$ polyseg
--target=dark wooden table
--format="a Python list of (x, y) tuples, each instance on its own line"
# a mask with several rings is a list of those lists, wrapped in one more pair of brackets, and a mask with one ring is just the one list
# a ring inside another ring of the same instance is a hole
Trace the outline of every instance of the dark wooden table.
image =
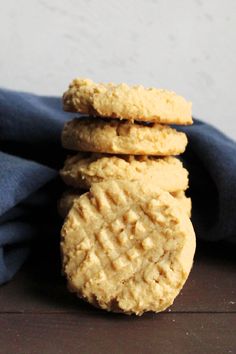
[(95, 309), (79, 300), (73, 295), (67, 292), (65, 282), (60, 273), (60, 261), (55, 248), (41, 249), (34, 251), (32, 257), (11, 282), (0, 288), (0, 354), (34, 354), (107, 353), (111, 354), (122, 353), (157, 353), (174, 354), (215, 353), (236, 353), (236, 247), (222, 243), (216, 244), (198, 243), (194, 267), (184, 288), (172, 307), (164, 313), (158, 314), (146, 314), (140, 317), (111, 314)]

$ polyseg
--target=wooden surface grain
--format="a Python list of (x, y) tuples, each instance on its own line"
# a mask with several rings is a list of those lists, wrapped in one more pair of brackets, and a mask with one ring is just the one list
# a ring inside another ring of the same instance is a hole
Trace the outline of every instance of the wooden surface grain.
[(37, 251), (11, 282), (1, 287), (0, 292), (0, 353), (7, 354), (13, 354), (96, 353), (163, 353), (167, 354), (212, 353), (236, 353), (236, 273), (235, 246), (224, 244), (209, 244), (199, 242), (192, 272), (184, 288), (172, 307), (162, 314), (146, 314), (140, 317), (111, 314), (96, 309), (78, 299), (67, 291), (65, 282), (60, 273), (60, 262), (58, 254), (52, 246), (42, 250), (36, 247)]

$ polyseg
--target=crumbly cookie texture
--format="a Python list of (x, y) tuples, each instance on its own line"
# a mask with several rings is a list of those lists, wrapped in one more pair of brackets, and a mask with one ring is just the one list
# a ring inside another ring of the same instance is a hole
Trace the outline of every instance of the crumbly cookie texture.
[(151, 88), (144, 88), (142, 85), (130, 86), (124, 83), (116, 85), (112, 83), (107, 84), (101, 83), (97, 84), (88, 79), (76, 78), (70, 85), (68, 90), (64, 93), (63, 98), (64, 109), (67, 111), (76, 112), (111, 118), (128, 119), (133, 121), (135, 120), (152, 122), (166, 124), (192, 124), (191, 107), (191, 103), (187, 101), (182, 97), (173, 92), (161, 89)]
[(89, 189), (91, 184), (113, 179), (123, 179), (132, 181), (145, 179), (149, 183), (155, 183), (161, 188), (170, 192), (187, 189), (188, 185), (188, 171), (183, 166), (179, 159), (172, 157), (159, 158), (146, 156), (130, 155), (107, 155), (95, 153), (80, 153), (67, 158), (63, 168), (60, 172), (61, 177), (66, 184), (75, 188), (80, 188)]
[(179, 207), (181, 210), (186, 212), (189, 217), (191, 217), (192, 205), (192, 203), (191, 198), (186, 196), (184, 190), (178, 190), (180, 191), (172, 192), (171, 194), (176, 200), (178, 203)]
[[(63, 218), (65, 218), (68, 214), (73, 205), (74, 201), (79, 199), (79, 198), (85, 191), (74, 189), (70, 189), (66, 191), (65, 191), (61, 197), (58, 203), (58, 211), (59, 215)], [(187, 213), (188, 216), (191, 217), (191, 199), (187, 197), (186, 196), (184, 191), (179, 191), (170, 193), (176, 200), (177, 204), (181, 211)]]
[(66, 123), (62, 133), (62, 143), (63, 147), (71, 150), (95, 152), (114, 154), (149, 155), (164, 156), (173, 155), (177, 155), (184, 152), (187, 142), (186, 134), (179, 132), (172, 128), (158, 124), (145, 125), (132, 123), (128, 121), (121, 121), (117, 120), (105, 121), (101, 119), (88, 117), (84, 117), (82, 118), (76, 118)]
[(192, 266), (195, 249), (195, 234), (187, 214), (179, 210), (173, 197), (168, 193), (154, 186), (150, 186), (140, 182), (108, 181), (92, 185), (90, 191), (75, 201), (66, 219), (61, 232), (61, 246), (63, 257), (63, 270), (67, 278), (69, 289), (92, 304), (106, 310), (140, 315), (146, 311), (160, 312), (164, 310), (171, 305), (183, 286), (188, 276)]

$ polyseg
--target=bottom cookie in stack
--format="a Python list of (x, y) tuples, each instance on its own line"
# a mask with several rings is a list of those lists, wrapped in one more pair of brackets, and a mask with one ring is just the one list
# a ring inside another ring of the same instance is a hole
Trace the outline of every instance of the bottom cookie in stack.
[(75, 199), (63, 226), (61, 244), (63, 259), (63, 268), (68, 280), (69, 289), (82, 298), (94, 305), (110, 311), (141, 315), (145, 311), (161, 312), (172, 304), (185, 282), (191, 269), (195, 250), (195, 235), (189, 218), (186, 213), (180, 210), (175, 199), (167, 192), (156, 186), (139, 181), (109, 181), (93, 184), (90, 191)]

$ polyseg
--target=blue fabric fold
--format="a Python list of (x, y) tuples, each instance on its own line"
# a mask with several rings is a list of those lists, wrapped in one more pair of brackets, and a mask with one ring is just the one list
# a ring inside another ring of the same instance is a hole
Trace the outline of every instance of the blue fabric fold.
[(236, 243), (236, 143), (225, 135), (212, 126), (196, 120), (194, 125), (190, 127), (182, 127), (182, 131), (186, 132), (189, 140), (188, 148), (183, 156), (183, 160), (185, 165), (189, 171), (190, 177), (190, 184), (189, 193), (193, 202), (193, 221), (198, 237), (208, 241), (229, 240)]
[[(60, 98), (54, 97), (43, 97), (31, 94), (0, 89), (0, 252), (0, 284), (10, 280), (20, 267), (28, 255), (31, 240), (38, 238), (49, 237), (59, 231), (59, 224), (56, 216), (56, 203), (61, 191), (58, 181), (58, 169), (62, 166), (66, 153), (61, 147), (60, 136), (65, 121), (71, 119), (71, 115), (62, 111)], [(211, 241), (225, 240), (235, 242), (236, 238), (236, 143), (210, 125), (195, 119), (193, 126), (175, 127), (188, 135), (189, 142), (186, 152), (180, 157), (190, 174), (190, 187), (188, 192), (192, 199), (193, 205), (192, 221), (198, 238)]]

